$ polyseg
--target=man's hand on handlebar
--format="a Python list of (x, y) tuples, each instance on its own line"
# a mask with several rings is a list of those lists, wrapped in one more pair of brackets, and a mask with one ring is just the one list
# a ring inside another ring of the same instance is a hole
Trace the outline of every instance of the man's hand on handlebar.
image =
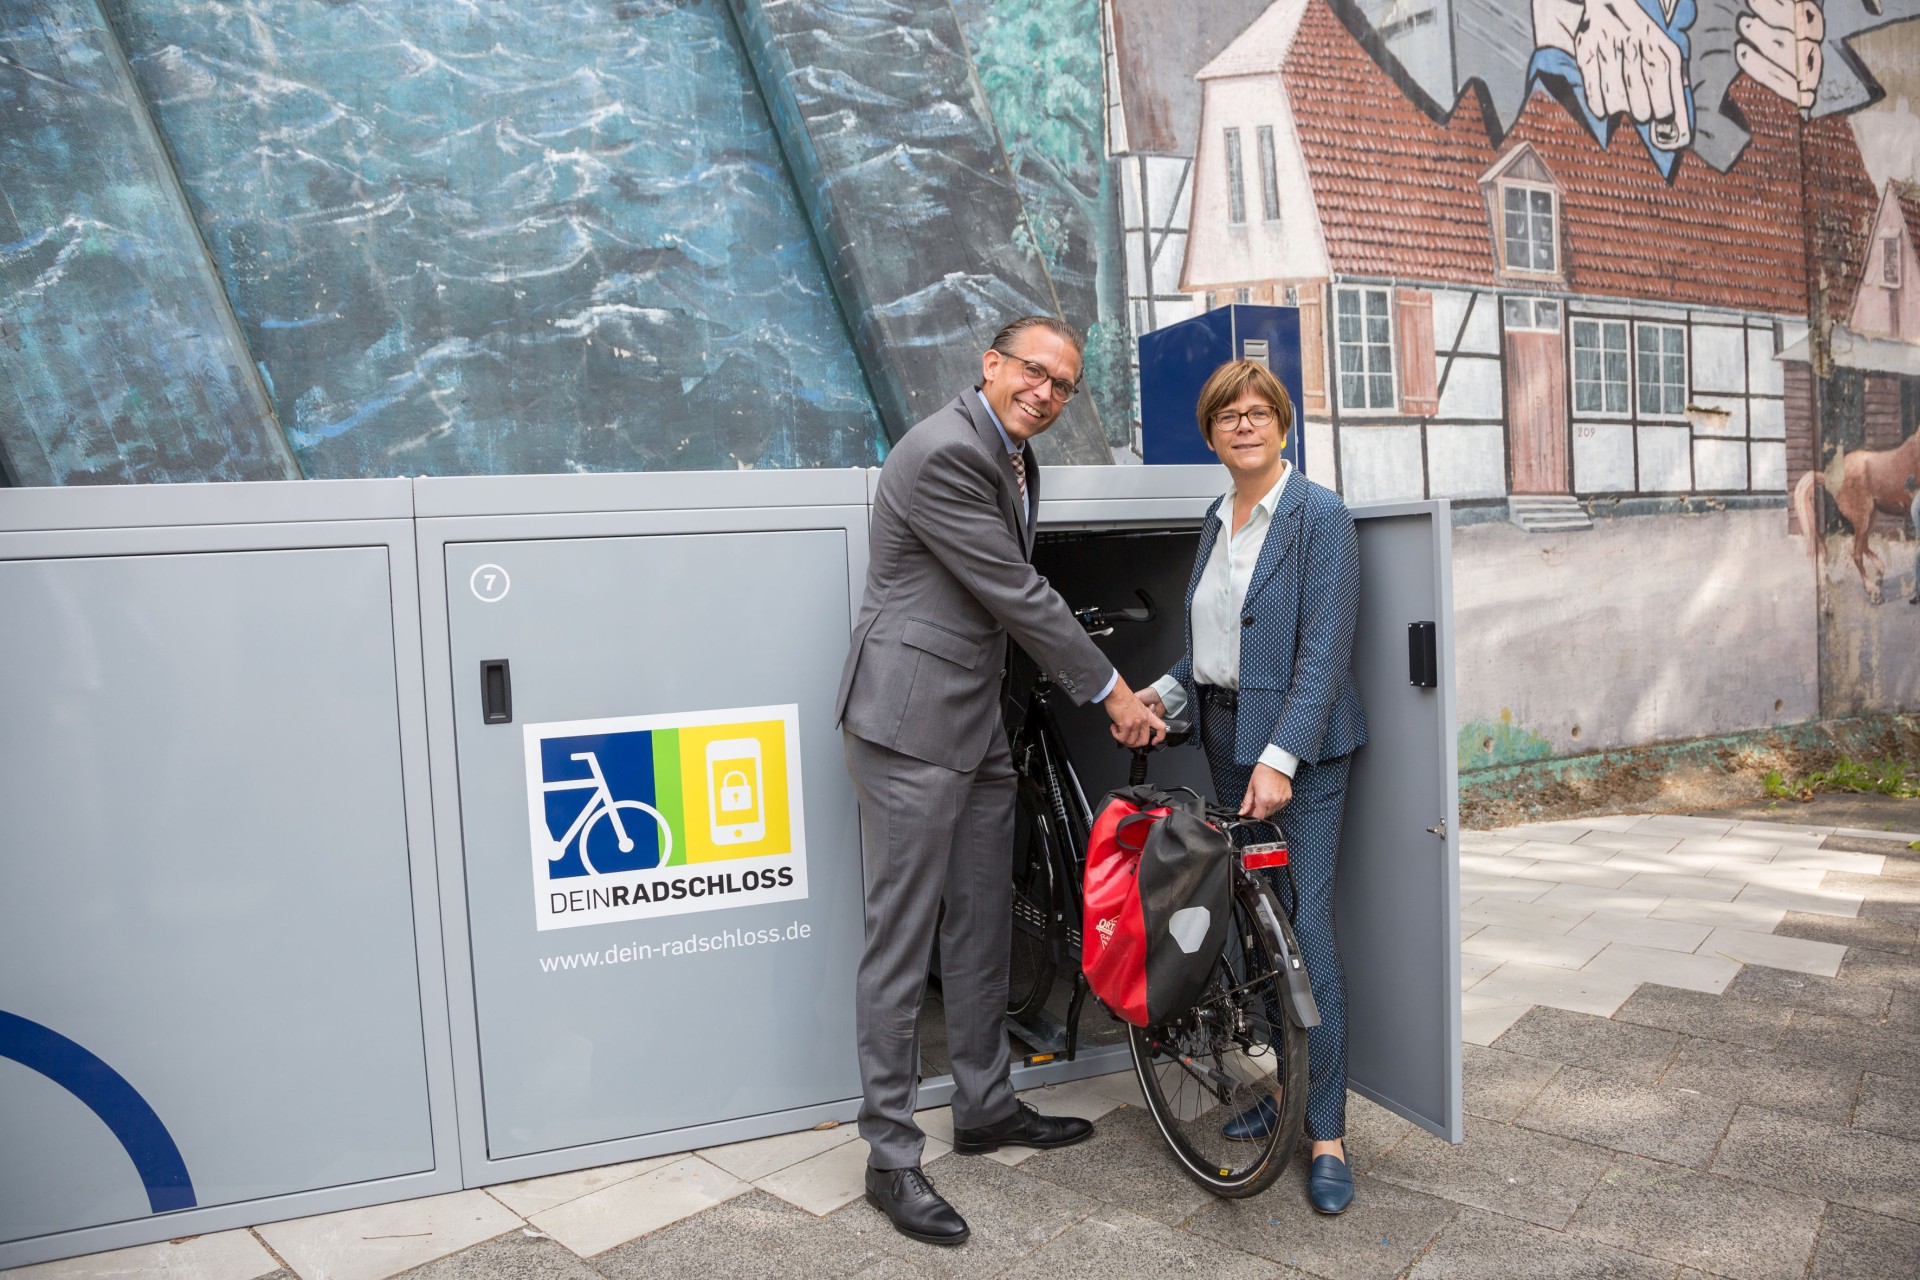
[(1111, 731), (1117, 742), (1131, 750), (1162, 742), (1167, 730), (1162, 716), (1150, 709), (1122, 678), (1116, 678), (1115, 686), (1102, 704), (1113, 722)]

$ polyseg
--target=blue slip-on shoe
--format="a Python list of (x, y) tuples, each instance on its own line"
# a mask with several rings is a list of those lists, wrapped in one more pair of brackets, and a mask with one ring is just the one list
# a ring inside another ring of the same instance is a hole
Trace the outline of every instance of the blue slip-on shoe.
[(1347, 1165), (1341, 1158), (1328, 1154), (1313, 1159), (1308, 1180), (1309, 1198), (1314, 1211), (1326, 1215), (1337, 1215), (1345, 1211), (1352, 1202), (1354, 1194), (1353, 1182)]
[(1232, 1119), (1222, 1128), (1223, 1135), (1230, 1140), (1248, 1142), (1263, 1140), (1270, 1135), (1279, 1118), (1279, 1106), (1270, 1095), (1262, 1098), (1253, 1106)]

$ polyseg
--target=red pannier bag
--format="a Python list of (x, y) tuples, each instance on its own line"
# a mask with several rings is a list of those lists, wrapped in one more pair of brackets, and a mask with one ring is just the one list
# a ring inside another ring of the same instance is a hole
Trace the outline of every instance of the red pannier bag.
[(1108, 794), (1092, 826), (1084, 877), (1082, 964), (1090, 989), (1116, 1016), (1136, 1026), (1157, 1026), (1182, 1015), (1197, 1001), (1225, 942), (1230, 913), (1231, 843), (1227, 835), (1205, 821), (1203, 801), (1195, 793), (1136, 786)]

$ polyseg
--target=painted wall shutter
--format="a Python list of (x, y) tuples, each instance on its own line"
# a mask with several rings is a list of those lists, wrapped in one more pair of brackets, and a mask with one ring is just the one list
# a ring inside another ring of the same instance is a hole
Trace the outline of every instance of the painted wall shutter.
[(1300, 317), (1303, 397), (1302, 415), (1322, 419), (1329, 417), (1325, 344), (1326, 331), (1324, 286), (1319, 284), (1298, 285), (1296, 294)]
[(1436, 363), (1431, 291), (1404, 289), (1397, 290), (1398, 355), (1400, 367), (1402, 412), (1411, 416), (1431, 416), (1437, 413)]

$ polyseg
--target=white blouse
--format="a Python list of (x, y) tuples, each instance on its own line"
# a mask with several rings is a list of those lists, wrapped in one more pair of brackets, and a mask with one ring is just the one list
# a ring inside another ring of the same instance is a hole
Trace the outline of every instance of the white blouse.
[[(1215, 515), (1221, 527), (1194, 594), (1191, 609), (1194, 683), (1238, 691), (1239, 678), (1242, 606), (1272, 518), (1293, 468), (1284, 463), (1279, 480), (1254, 506), (1247, 521), (1237, 533), (1230, 531), (1235, 494), (1230, 488)], [(1170, 674), (1152, 685), (1171, 717), (1180, 715), (1188, 706), (1184, 689)], [(1269, 743), (1263, 751), (1259, 761), (1292, 778), (1300, 762), (1297, 756)]]

